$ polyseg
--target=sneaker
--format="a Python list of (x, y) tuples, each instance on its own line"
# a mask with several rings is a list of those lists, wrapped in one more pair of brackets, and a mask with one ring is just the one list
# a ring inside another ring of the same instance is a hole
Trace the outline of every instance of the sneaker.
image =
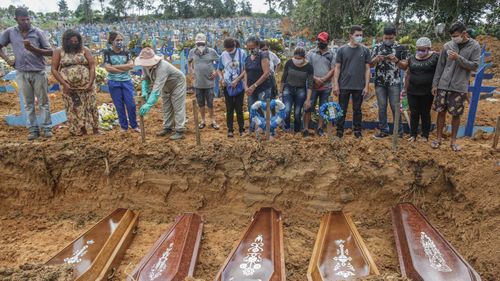
[(337, 132), (336, 135), (339, 139), (343, 138), (343, 132)]
[(47, 131), (44, 132), (44, 138), (52, 138), (53, 136), (53, 135), (52, 131), (47, 130)]
[(373, 136), (375, 139), (380, 139), (390, 136), (386, 133), (384, 132), (380, 132), (376, 134)]
[(127, 133), (127, 129), (125, 129), (121, 128), (120, 131), (120, 133), (124, 134)]
[(310, 134), (308, 130), (304, 130), (303, 133), (303, 137), (306, 138), (304, 137), (309, 137)]
[(240, 137), (244, 137), (245, 135), (245, 131), (244, 130), (239, 132)]
[[(228, 132), (227, 136), (229, 137), (227, 138), (233, 138), (234, 137), (234, 133), (232, 132)], [(240, 135), (241, 137), (241, 132)]]
[(168, 128), (164, 128), (164, 129), (156, 134), (156, 135), (162, 137), (170, 134), (174, 131), (172, 129)]
[(139, 127), (134, 128), (132, 129), (134, 132), (141, 133), (141, 131)]
[(318, 136), (320, 136), (320, 137), (325, 135), (323, 128), (319, 128), (317, 131)]
[(30, 132), (28, 136), (28, 140), (30, 141), (35, 140), (40, 137), (40, 136), (39, 132)]
[(171, 139), (169, 140), (179, 140), (184, 138), (184, 133), (178, 132), (177, 132), (169, 138)]
[(354, 135), (356, 139), (358, 139), (362, 138), (362, 133), (360, 132), (355, 132)]

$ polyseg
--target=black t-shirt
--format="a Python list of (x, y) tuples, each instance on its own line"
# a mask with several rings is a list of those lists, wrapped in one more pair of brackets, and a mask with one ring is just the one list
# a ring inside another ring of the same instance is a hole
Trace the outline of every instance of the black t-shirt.
[[(247, 84), (249, 88), (257, 81), (258, 81), (263, 74), (262, 62), (260, 61), (265, 58), (269, 60), (269, 53), (265, 51), (259, 53), (252, 61), (250, 54), (246, 59), (245, 64), (245, 68), (247, 75)], [(254, 92), (257, 94), (261, 93), (271, 88), (271, 82), (269, 76), (263, 83), (256, 88)]]
[(301, 67), (296, 66), (291, 59), (286, 62), (283, 73), (282, 78), (282, 83), (288, 85), (288, 86), (304, 88), (312, 89), (313, 85), (314, 71), (313, 66), (309, 63), (308, 63)]
[(433, 53), (430, 57), (424, 60), (418, 60), (415, 56), (411, 56), (409, 60), (409, 69), (410, 77), (408, 90), (408, 94), (415, 95), (431, 95), (433, 78), (437, 65), (439, 58), (439, 53)]

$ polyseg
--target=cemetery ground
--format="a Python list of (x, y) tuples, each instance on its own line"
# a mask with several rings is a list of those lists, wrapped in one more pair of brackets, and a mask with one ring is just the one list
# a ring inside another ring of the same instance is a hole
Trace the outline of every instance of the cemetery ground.
[[(343, 141), (315, 137), (306, 139), (299, 135), (280, 134), (270, 142), (256, 140), (254, 135), (227, 139), (224, 118), (224, 101), (216, 98), (216, 113), (221, 129), (217, 131), (207, 127), (201, 131), (201, 146), (196, 145), (193, 123), (191, 95), (187, 99), (188, 129), (185, 141), (175, 142), (154, 135), (161, 127), (160, 102), (145, 119), (147, 142), (142, 144), (138, 133), (120, 134), (116, 129), (97, 136), (71, 137), (65, 127), (56, 128), (54, 139), (27, 142), (25, 129), (0, 124), (0, 280), (69, 280), (68, 268), (48, 268), (39, 266), (111, 211), (118, 207), (129, 208), (140, 213), (138, 233), (127, 251), (119, 268), (116, 280), (124, 280), (157, 239), (181, 212), (196, 212), (202, 215), (205, 223), (195, 278), (204, 281), (212, 280), (256, 210), (263, 206), (273, 206), (283, 212), (287, 281), (304, 281), (322, 213), (340, 209), (349, 212), (383, 276), (368, 280), (401, 280), (391, 221), (390, 208), (399, 202), (408, 201), (420, 207), (432, 223), (485, 280), (496, 280), (500, 274), (500, 151), (491, 149), (492, 134), (482, 134), (458, 140), (463, 148), (463, 152), (453, 153), (445, 141), (440, 150), (433, 150), (428, 143), (419, 142), (412, 144), (401, 138), (396, 152), (392, 151), (390, 139), (376, 140), (371, 137), (374, 131), (364, 130), (364, 138), (358, 142), (349, 131)], [(500, 115), (500, 99), (480, 100), (476, 125), (495, 127), (496, 118)], [(0, 116), (19, 112), (15, 94), (0, 94)], [(363, 104), (364, 119), (375, 121), (374, 97)], [(57, 93), (51, 100), (53, 112), (63, 109)], [(98, 93), (99, 104), (112, 101), (107, 93)], [(499, 87), (500, 68), (495, 66), (496, 79), (488, 81)], [(498, 54), (494, 53), (494, 61), (499, 62)]]

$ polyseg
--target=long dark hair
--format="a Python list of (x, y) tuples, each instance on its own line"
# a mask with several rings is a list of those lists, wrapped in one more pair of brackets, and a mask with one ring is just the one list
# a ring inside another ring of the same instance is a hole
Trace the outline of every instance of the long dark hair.
[[(82, 51), (83, 46), (82, 37), (80, 33), (74, 30), (70, 29), (68, 29), (63, 33), (62, 40), (62, 49), (63, 49), (65, 53), (78, 53)], [(77, 47), (72, 46), (69, 40), (73, 37), (77, 37), (79, 44)]]

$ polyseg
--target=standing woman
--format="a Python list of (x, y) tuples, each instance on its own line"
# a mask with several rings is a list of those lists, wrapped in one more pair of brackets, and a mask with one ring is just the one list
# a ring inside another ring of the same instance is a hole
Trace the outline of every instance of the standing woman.
[(311, 103), (310, 99), (312, 92), (314, 81), (314, 70), (312, 65), (305, 59), (306, 53), (304, 49), (299, 47), (294, 50), (294, 57), (286, 62), (281, 81), (281, 94), (286, 107), (286, 114), (285, 123), (286, 129), (290, 129), (290, 123), (292, 108), (294, 106), (294, 132), (300, 132), (302, 121), (302, 109), (306, 101), (306, 109), (311, 108)]
[(226, 106), (226, 120), (228, 133), (228, 137), (234, 137), (234, 131), (233, 127), (234, 119), (234, 112), (236, 112), (240, 136), (244, 136), (244, 117), (243, 112), (244, 94), (243, 81), (244, 75), (243, 66), (246, 56), (242, 49), (237, 47), (236, 41), (232, 38), (226, 38), (224, 41), (224, 45), (225, 51), (221, 54), (218, 71), (224, 94)]
[(121, 129), (121, 132), (127, 132), (129, 125), (134, 131), (139, 132), (136, 116), (136, 104), (134, 99), (135, 91), (129, 71), (133, 69), (134, 65), (129, 52), (124, 49), (124, 38), (122, 34), (113, 31), (109, 33), (108, 42), (111, 47), (104, 51), (104, 64), (105, 68), (108, 72), (108, 83), (109, 91), (117, 112)]
[(432, 84), (434, 75), (439, 59), (439, 54), (431, 51), (431, 40), (425, 36), (417, 40), (416, 45), (417, 50), (415, 56), (411, 56), (409, 60), (405, 78), (405, 87), (404, 91), (407, 95), (411, 115), (410, 119), (411, 132), (409, 141), (413, 142), (417, 140), (419, 121), (421, 120), (422, 131), (421, 135), (424, 141), (428, 141), (431, 124), (431, 109), (434, 97), (432, 94)]
[(95, 61), (89, 49), (83, 46), (82, 41), (82, 36), (76, 31), (69, 29), (64, 32), (62, 39), (62, 47), (55, 49), (52, 60), (52, 73), (62, 86), (63, 92), (62, 96), (67, 115), (69, 130), (72, 135), (81, 135), (88, 134), (88, 129), (91, 129), (94, 134), (98, 134), (98, 118), (96, 102), (96, 94), (94, 85), (95, 77)]

